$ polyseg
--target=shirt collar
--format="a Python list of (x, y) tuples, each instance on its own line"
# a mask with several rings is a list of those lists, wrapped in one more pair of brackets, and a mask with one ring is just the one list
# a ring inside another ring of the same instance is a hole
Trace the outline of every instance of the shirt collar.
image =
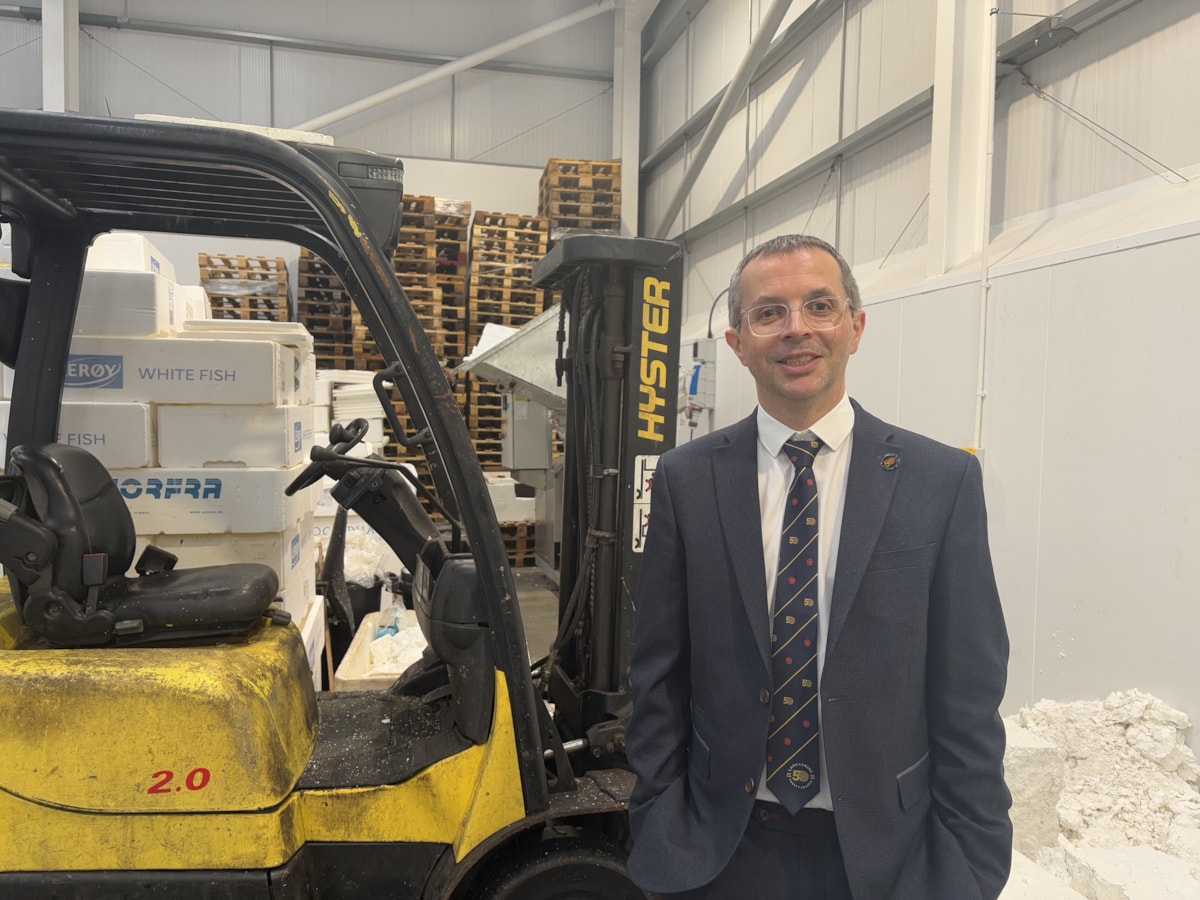
[[(847, 394), (844, 394), (838, 404), (810, 427), (807, 431), (812, 433), (833, 451), (838, 451), (852, 433), (855, 417), (854, 410)], [(784, 443), (797, 433), (789, 426), (785, 425), (767, 413), (760, 405), (757, 410), (758, 438), (763, 447), (772, 458), (781, 452)]]

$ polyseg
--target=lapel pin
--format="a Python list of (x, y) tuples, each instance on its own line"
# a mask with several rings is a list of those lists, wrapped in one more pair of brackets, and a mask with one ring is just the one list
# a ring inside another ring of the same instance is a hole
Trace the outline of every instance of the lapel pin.
[(899, 455), (893, 452), (889, 452), (880, 457), (880, 467), (889, 471), (895, 470), (900, 465), (900, 459)]

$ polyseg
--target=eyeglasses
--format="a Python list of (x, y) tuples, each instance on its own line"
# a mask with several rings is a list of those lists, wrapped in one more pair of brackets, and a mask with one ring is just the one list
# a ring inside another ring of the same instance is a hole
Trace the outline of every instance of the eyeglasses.
[[(847, 309), (850, 305), (848, 300), (835, 297), (815, 297), (806, 301), (798, 308), (805, 323), (814, 330), (829, 330), (837, 327), (842, 323)], [(785, 304), (766, 304), (742, 310), (740, 318), (747, 323), (752, 333), (758, 336), (771, 336), (781, 333), (790, 321), (790, 316), (797, 310)]]

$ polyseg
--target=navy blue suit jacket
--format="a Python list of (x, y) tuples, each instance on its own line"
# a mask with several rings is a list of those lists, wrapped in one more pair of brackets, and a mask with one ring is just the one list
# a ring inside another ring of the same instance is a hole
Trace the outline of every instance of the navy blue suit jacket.
[[(854, 435), (822, 676), (820, 721), (837, 830), (855, 900), (995, 900), (1007, 879), (1011, 860), (1010, 795), (1003, 779), (1004, 730), (997, 710), (1005, 690), (1008, 641), (988, 548), (981, 468), (972, 455), (886, 424), (855, 405)], [(638, 778), (629, 809), (634, 843), (628, 866), (632, 879), (647, 891), (678, 892), (707, 884), (727, 865), (746, 828), (765, 758), (769, 708), (759, 697), (771, 684), (768, 617), (757, 482), (756, 417), (741, 422), (663, 454), (654, 476), (650, 522), (638, 593), (636, 641), (631, 666), (634, 707), (628, 730), (628, 759)], [(885, 468), (887, 453), (898, 463)]]

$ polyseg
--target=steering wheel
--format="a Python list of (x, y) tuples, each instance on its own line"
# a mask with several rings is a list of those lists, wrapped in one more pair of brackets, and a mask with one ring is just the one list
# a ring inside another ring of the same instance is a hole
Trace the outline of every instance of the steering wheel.
[[(330, 440), (327, 450), (337, 454), (343, 454), (362, 441), (369, 427), (367, 420), (363, 418), (356, 418), (345, 426), (336, 423), (331, 426), (329, 434)], [(319, 482), (324, 476), (325, 459), (312, 461), (284, 490), (285, 496), (290, 496)]]

